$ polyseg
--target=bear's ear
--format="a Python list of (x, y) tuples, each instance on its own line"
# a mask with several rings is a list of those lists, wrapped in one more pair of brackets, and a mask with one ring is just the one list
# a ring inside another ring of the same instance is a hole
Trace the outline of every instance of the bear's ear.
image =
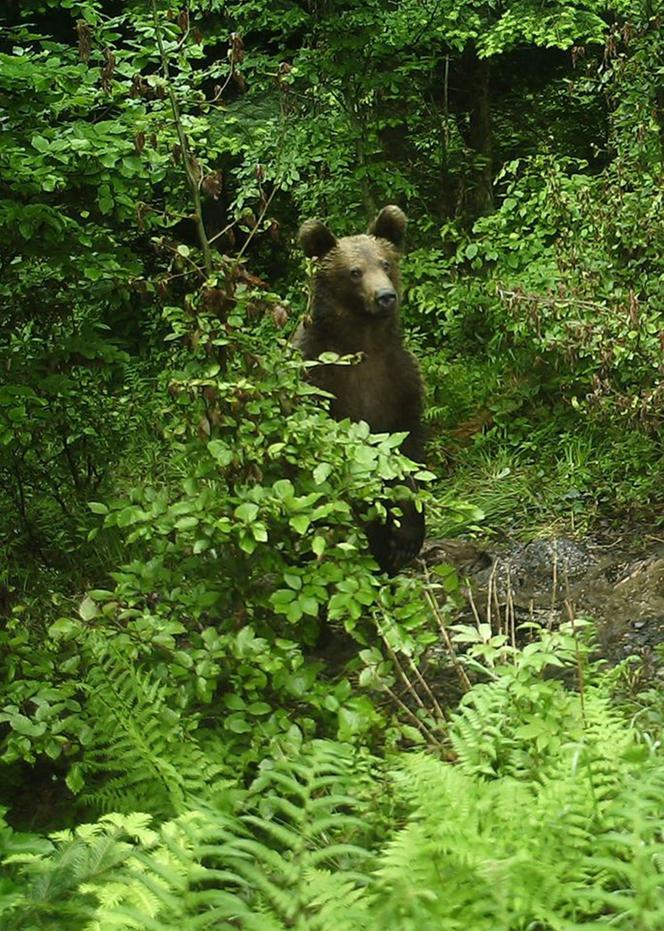
[(337, 244), (337, 240), (331, 231), (319, 220), (307, 220), (300, 228), (298, 235), (298, 241), (303, 251), (307, 257), (311, 258), (315, 257), (322, 258)]
[(385, 239), (392, 243), (400, 252), (403, 249), (407, 219), (403, 211), (398, 206), (390, 205), (383, 208), (376, 217), (369, 227), (368, 234)]

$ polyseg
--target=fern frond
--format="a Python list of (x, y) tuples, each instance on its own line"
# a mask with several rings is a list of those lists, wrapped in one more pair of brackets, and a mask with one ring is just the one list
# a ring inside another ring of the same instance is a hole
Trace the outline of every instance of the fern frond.
[(88, 717), (92, 727), (93, 738), (80, 765), (82, 774), (91, 785), (83, 794), (83, 798), (104, 810), (146, 809), (159, 814), (171, 814), (185, 810), (185, 801), (196, 795), (204, 795), (221, 770), (199, 747), (194, 737), (169, 707), (167, 687), (153, 676), (134, 667), (129, 658), (120, 656), (105, 645), (97, 645), (98, 662), (89, 672), (86, 683), (88, 695)]
[[(664, 766), (656, 748), (639, 745), (630, 723), (608, 702), (601, 685), (587, 687), (582, 714), (578, 696), (564, 692), (559, 683), (537, 682), (527, 697), (572, 725), (571, 740), (562, 734), (553, 749), (531, 747), (531, 730), (519, 731), (528, 705), (508, 709), (509, 691), (497, 679), (459, 713), (469, 741), (485, 740), (475, 729), (479, 720), (493, 720), (498, 706), (508, 718), (487, 737), (500, 743), (495, 756), (508, 775), (495, 768), (487, 779), (471, 745), (467, 761), (454, 766), (423, 753), (402, 754), (388, 775), (344, 745), (318, 741), (303, 747), (298, 759), (268, 760), (247, 794), (219, 798), (219, 807), (191, 800), (183, 813), (157, 827), (144, 814), (104, 815), (98, 822), (54, 835), (50, 846), (28, 845), (28, 852), (7, 857), (11, 894), (0, 897), (0, 912), (17, 931), (50, 926), (62, 931), (287, 931), (418, 931), (442, 927), (446, 931), (513, 931), (580, 931), (587, 927), (621, 927), (657, 931), (664, 926), (664, 841), (661, 830), (661, 800), (664, 795)], [(385, 811), (396, 812), (393, 834), (380, 850), (373, 849), (367, 828), (385, 818)], [(536, 778), (529, 777), (531, 762), (539, 753)]]

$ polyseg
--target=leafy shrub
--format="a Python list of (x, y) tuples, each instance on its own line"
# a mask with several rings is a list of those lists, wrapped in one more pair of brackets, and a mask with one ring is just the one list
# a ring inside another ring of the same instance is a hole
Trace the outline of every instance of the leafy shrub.
[[(164, 738), (186, 746), (193, 761), (198, 746), (214, 751), (222, 770), (255, 766), (268, 746), (297, 729), (304, 735), (339, 733), (348, 739), (369, 738), (386, 718), (369, 694), (355, 695), (345, 662), (358, 666), (352, 649), (338, 665), (318, 644), (326, 628), (379, 648), (387, 616), (394, 648), (417, 654), (431, 638), (430, 617), (418, 582), (381, 579), (368, 553), (361, 524), (375, 514), (384, 515), (388, 496), (411, 494), (400, 482), (412, 475), (425, 483), (433, 476), (396, 452), (401, 436), (370, 435), (366, 425), (332, 421), (301, 374), (305, 363), (279, 339), (259, 359), (254, 350), (256, 335), (242, 315), (266, 296), (241, 291), (225, 324), (201, 302), (196, 316), (169, 309), (177, 332), (196, 330), (198, 346), (181, 372), (173, 372), (161, 418), (171, 453), (160, 484), (138, 486), (125, 497), (89, 504), (101, 525), (90, 535), (116, 533), (124, 542), (125, 562), (112, 572), (113, 588), (90, 590), (80, 603), (76, 617), (64, 614), (48, 626), (49, 647), (39, 649), (39, 664), (28, 647), (11, 661), (13, 677), (3, 714), (7, 726), (4, 760), (30, 759), (44, 752), (69, 764), (68, 786), (104, 807), (174, 811), (185, 785), (174, 775), (165, 794), (150, 788)], [(169, 736), (143, 719), (152, 705), (170, 723)], [(4, 646), (15, 651), (18, 631), (13, 631)], [(186, 781), (184, 762), (175, 767)]]

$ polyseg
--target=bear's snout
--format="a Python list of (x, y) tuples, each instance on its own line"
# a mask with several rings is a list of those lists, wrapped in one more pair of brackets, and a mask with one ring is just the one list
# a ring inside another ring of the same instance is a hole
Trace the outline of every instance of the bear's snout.
[(387, 313), (392, 311), (395, 309), (397, 300), (397, 292), (392, 288), (383, 288), (376, 291), (375, 296), (375, 303), (380, 313)]

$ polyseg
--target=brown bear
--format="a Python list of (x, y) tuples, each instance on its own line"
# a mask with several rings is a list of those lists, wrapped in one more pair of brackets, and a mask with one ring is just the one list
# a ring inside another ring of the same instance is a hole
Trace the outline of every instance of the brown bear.
[[(398, 206), (387, 206), (381, 210), (366, 233), (337, 239), (320, 220), (309, 220), (300, 227), (299, 242), (305, 254), (316, 261), (310, 319), (298, 328), (293, 340), (306, 359), (316, 359), (325, 351), (341, 355), (360, 354), (360, 361), (351, 365), (322, 364), (311, 369), (310, 380), (334, 396), (330, 409), (335, 418), (366, 422), (374, 433), (408, 432), (400, 451), (415, 461), (422, 462), (424, 457), (423, 386), (418, 367), (413, 357), (403, 346), (399, 317), (400, 295), (399, 260), (405, 238), (406, 216)], [(371, 551), (381, 569), (392, 575), (416, 557), (424, 540), (425, 526), (424, 513), (409, 500), (397, 503), (400, 513), (389, 513), (386, 522), (374, 521), (365, 527)]]

